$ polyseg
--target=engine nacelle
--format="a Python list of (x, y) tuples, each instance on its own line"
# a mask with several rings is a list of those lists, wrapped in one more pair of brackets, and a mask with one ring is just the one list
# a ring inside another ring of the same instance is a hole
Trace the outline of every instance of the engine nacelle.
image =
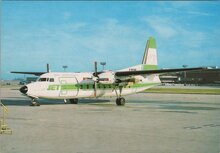
[(107, 84), (111, 84), (115, 82), (115, 77), (113, 72), (111, 71), (106, 71), (108, 72), (104, 72), (98, 75), (98, 79), (100, 83)]
[(129, 83), (134, 83), (143, 82), (141, 81), (145, 78), (142, 76), (129, 76), (125, 77), (120, 77), (116, 78), (115, 82), (118, 83), (126, 82)]

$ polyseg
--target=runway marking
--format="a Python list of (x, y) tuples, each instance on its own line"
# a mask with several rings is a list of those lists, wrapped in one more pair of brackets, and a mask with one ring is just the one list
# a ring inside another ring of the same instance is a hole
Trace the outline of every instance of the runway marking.
[(204, 124), (206, 125), (198, 126), (192, 126), (184, 127), (184, 129), (191, 129), (189, 130), (193, 129), (191, 130), (196, 129), (197, 129), (209, 127), (216, 127), (220, 126), (220, 124)]
[(203, 127), (190, 126), (188, 127), (184, 127), (184, 129), (199, 129)]
[(177, 113), (185, 113), (194, 114), (198, 114), (198, 112), (194, 112), (186, 111), (162, 111), (160, 112), (164, 112)]
[(20, 118), (12, 117), (8, 117), (8, 119), (15, 120), (31, 120), (33, 119), (24, 118)]

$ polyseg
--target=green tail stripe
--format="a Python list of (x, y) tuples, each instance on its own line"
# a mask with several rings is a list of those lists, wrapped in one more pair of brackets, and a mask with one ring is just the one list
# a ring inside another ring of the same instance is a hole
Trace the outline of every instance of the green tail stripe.
[(158, 66), (156, 65), (143, 65), (142, 69), (145, 70), (157, 70), (158, 68)]
[(148, 48), (155, 48), (156, 50), (156, 42), (155, 38), (151, 37), (148, 39)]

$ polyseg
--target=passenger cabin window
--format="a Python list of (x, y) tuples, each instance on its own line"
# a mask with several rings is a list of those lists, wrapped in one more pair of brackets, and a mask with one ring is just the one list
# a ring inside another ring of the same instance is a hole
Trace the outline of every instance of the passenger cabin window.
[(49, 82), (50, 80), (50, 82), (54, 82), (54, 78), (50, 78)]

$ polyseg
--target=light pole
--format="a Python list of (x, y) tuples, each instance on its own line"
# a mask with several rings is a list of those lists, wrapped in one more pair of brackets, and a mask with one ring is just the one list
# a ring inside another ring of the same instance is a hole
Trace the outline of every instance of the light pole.
[[(186, 71), (184, 71), (184, 86), (186, 86)], [(184, 68), (188, 67), (188, 65), (182, 65), (183, 69)]]
[(64, 70), (64, 73), (68, 67), (69, 66), (65, 65), (63, 66), (62, 66)]
[(106, 65), (106, 62), (100, 62), (100, 66), (101, 64), (103, 69), (101, 70), (104, 70), (104, 66)]

